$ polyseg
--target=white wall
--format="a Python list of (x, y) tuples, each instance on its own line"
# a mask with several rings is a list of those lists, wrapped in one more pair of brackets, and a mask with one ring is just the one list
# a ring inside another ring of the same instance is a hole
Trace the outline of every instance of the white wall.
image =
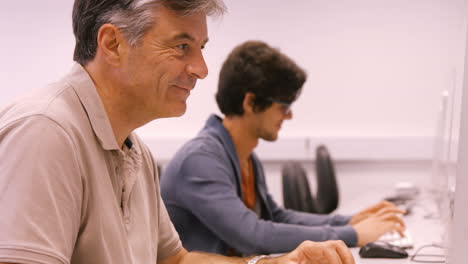
[(0, 105), (7, 103), (14, 97), (33, 89), (37, 89), (58, 78), (69, 70), (69, 66), (72, 62), (74, 43), (71, 21), (71, 13), (73, 1), (67, 0), (48, 0), (40, 1), (28, 0), (26, 1), (4, 1), (0, 10)]
[(288, 1), (287, 5), (281, 0), (245, 1), (226, 1), (230, 10), (223, 20), (211, 23), (211, 41), (208, 45), (206, 53), (211, 75), (200, 84), (190, 100), (188, 113), (181, 119), (155, 122), (141, 130), (146, 133), (191, 135), (200, 128), (199, 122), (217, 107), (213, 99), (216, 87), (219, 68), (227, 53), (237, 44), (247, 39), (262, 39), (282, 49), (307, 70), (310, 76), (301, 98), (294, 106), (294, 119), (284, 126), (283, 135), (292, 136), (425, 136), (433, 134), (440, 91), (454, 84), (454, 75), (458, 74), (456, 55), (463, 48), (462, 14), (459, 7), (461, 1), (433, 0), (409, 0)]
[[(199, 83), (190, 98), (188, 111), (184, 117), (155, 121), (138, 130), (146, 138), (188, 138), (196, 134), (209, 114), (218, 111), (214, 99), (219, 68), (229, 51), (236, 45), (248, 39), (264, 40), (288, 54), (307, 70), (309, 77), (301, 97), (294, 105), (294, 119), (285, 125), (281, 134), (283, 138), (322, 138), (367, 140), (376, 138), (386, 142), (390, 139), (404, 138), (389, 145), (399, 149), (406, 146), (409, 139), (422, 140), (429, 145), (435, 128), (437, 110), (441, 90), (460, 84), (463, 63), (464, 27), (463, 0), (298, 0), (294, 1), (274, 0), (236, 0), (226, 1), (229, 11), (221, 20), (210, 21), (210, 40), (205, 53), (210, 72), (209, 77)], [(74, 43), (71, 26), (71, 0), (49, 0), (37, 1), (6, 1), (0, 10), (0, 58), (0, 106), (6, 103), (16, 96), (31, 89), (36, 89), (66, 72), (71, 62)], [(337, 147), (346, 148), (349, 140)], [(424, 156), (430, 157), (427, 147)]]

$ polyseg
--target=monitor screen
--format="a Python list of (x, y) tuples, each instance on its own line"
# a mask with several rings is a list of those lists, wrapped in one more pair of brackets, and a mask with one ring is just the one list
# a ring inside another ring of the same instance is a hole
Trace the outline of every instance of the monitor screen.
[(468, 46), (464, 40), (465, 46), (464, 54), (460, 54), (461, 58), (464, 58), (464, 75), (459, 85), (455, 86), (453, 98), (453, 108), (452, 112), (448, 114), (452, 119), (452, 125), (449, 130), (451, 137), (449, 144), (449, 157), (448, 161), (447, 174), (446, 194), (445, 198), (447, 207), (445, 209), (445, 223), (448, 235), (444, 242), (447, 251), (446, 258), (446, 263), (451, 264), (460, 264), (465, 263), (468, 259), (467, 241), (468, 233), (468, 208), (467, 204), (468, 198), (468, 67), (468, 58), (466, 57)]

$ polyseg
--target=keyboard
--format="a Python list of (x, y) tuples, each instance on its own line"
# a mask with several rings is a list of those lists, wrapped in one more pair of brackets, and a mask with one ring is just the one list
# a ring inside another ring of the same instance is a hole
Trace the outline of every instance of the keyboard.
[(405, 230), (404, 232), (404, 236), (402, 238), (401, 235), (397, 232), (390, 232), (385, 234), (380, 237), (377, 241), (382, 241), (401, 248), (406, 249), (412, 248), (414, 244), (412, 237), (408, 231), (409, 230)]

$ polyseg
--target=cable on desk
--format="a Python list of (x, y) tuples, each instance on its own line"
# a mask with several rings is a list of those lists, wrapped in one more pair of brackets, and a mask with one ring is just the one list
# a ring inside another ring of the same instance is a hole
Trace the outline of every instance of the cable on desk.
[[(413, 262), (422, 263), (445, 263), (445, 255), (443, 254), (422, 254), (419, 252), (423, 249), (432, 247), (444, 249), (442, 248), (445, 248), (437, 244), (427, 244), (429, 245), (424, 245), (418, 248), (413, 255), (410, 256), (410, 260)], [(428, 260), (424, 259), (424, 258), (435, 258), (434, 260), (426, 259)], [(423, 259), (417, 259), (419, 258), (423, 258)]]

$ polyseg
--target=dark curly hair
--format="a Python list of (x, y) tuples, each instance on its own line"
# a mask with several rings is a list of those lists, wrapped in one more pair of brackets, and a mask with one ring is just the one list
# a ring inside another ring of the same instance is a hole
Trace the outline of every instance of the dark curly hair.
[(307, 77), (306, 73), (296, 63), (276, 49), (261, 41), (248, 41), (236, 47), (229, 55), (222, 66), (219, 77), (218, 90), (216, 94), (216, 99), (218, 106), (223, 114), (227, 116), (234, 115), (243, 115), (244, 111), (242, 106), (244, 98), (247, 92), (255, 93), (254, 106), (254, 111), (261, 112), (271, 106), (273, 99), (289, 103), (295, 101), (300, 92)]

